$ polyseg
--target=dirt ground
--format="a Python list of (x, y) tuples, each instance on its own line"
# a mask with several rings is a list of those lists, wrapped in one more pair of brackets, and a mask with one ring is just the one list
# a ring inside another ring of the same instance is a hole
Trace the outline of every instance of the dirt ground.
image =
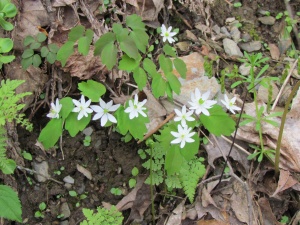
[[(116, 205), (124, 196), (117, 196), (110, 193), (110, 189), (114, 187), (120, 188), (125, 196), (129, 192), (128, 181), (132, 176), (131, 171), (134, 166), (138, 167), (143, 175), (144, 171), (141, 165), (142, 161), (137, 153), (138, 149), (143, 148), (143, 144), (138, 145), (133, 140), (126, 144), (121, 140), (122, 136), (110, 129), (100, 127), (98, 122), (91, 123), (89, 127), (93, 130), (91, 137), (91, 146), (83, 146), (85, 135), (81, 133), (72, 139), (66, 132), (62, 137), (62, 149), (54, 148), (48, 151), (42, 151), (40, 147), (36, 145), (38, 135), (47, 122), (46, 114), (50, 108), (44, 105), (36, 110), (31, 105), (26, 112), (28, 116), (33, 115), (32, 121), (34, 126), (34, 132), (29, 132), (18, 126), (17, 133), (20, 148), (32, 154), (34, 161), (38, 162), (47, 161), (49, 165), (49, 175), (56, 180), (62, 182), (64, 177), (71, 176), (76, 181), (72, 187), (50, 180), (42, 183), (38, 182), (34, 174), (18, 170), (11, 178), (0, 178), (6, 182), (10, 181), (17, 190), (23, 207), (22, 216), (25, 224), (33, 225), (38, 224), (48, 225), (63, 224), (61, 219), (56, 217), (61, 213), (61, 205), (66, 202), (70, 208), (69, 225), (77, 225), (83, 220), (82, 207), (89, 208), (96, 208), (104, 202)], [(282, 0), (241, 0), (242, 7), (236, 8), (230, 7), (226, 0), (216, 0), (210, 9), (211, 16), (210, 20), (219, 26), (225, 25), (226, 18), (235, 17), (245, 25), (239, 30), (254, 34), (262, 41), (266, 43), (276, 43), (280, 32), (275, 26), (269, 27), (262, 24), (257, 20), (259, 16), (258, 10), (270, 11), (273, 16), (287, 9)], [(271, 206), (278, 221), (283, 214), (292, 217), (298, 210), (300, 205), (299, 196), (291, 191), (284, 194), (280, 200), (274, 199), (270, 200)], [(155, 206), (160, 218), (171, 213), (178, 203), (178, 199), (156, 197)], [(203, 16), (191, 12), (177, 1), (174, 1), (174, 6), (179, 14), (193, 26), (198, 22), (204, 20)], [(177, 19), (175, 11), (171, 10), (167, 13), (162, 11), (158, 16), (158, 21), (163, 23), (163, 18), (167, 18), (172, 26), (179, 27), (181, 32), (188, 28), (182, 19)], [(274, 172), (269, 169), (269, 164), (261, 164), (266, 166), (264, 181), (269, 182), (264, 186), (274, 185)], [(35, 218), (34, 214), (38, 209), (38, 205), (42, 202), (46, 202), (47, 210), (43, 212), (45, 218)], [(92, 173), (92, 181), (78, 171), (77, 165), (81, 165)], [(74, 190), (79, 194), (86, 194), (87, 198), (80, 200), (69, 195), (69, 190)], [(137, 224), (150, 224), (150, 209), (144, 213), (144, 221)], [(290, 5), (296, 11), (300, 11), (300, 2), (291, 0)], [(32, 169), (32, 162), (24, 159), (24, 167)], [(131, 210), (123, 211), (125, 222)], [(187, 220), (182, 224), (196, 224), (196, 221)], [(75, 95), (77, 91), (73, 85), (70, 93)], [(183, 192), (177, 192), (178, 197), (184, 197)], [(103, 16), (107, 18), (114, 16), (107, 13)], [(221, 62), (221, 67), (232, 66)], [(46, 79), (51, 80), (51, 75), (46, 73)], [(199, 30), (191, 29), (197, 34), (201, 35)], [(3, 224), (19, 224), (7, 221)], [(63, 168), (58, 176), (57, 171)], [(80, 201), (80, 207), (75, 205)], [(77, 83), (76, 77), (72, 82)], [(62, 75), (69, 76), (67, 72)], [(237, 165), (236, 171), (240, 173)], [(17, 5), (22, 6), (22, 1)], [(66, 81), (73, 78), (67, 77)], [(206, 153), (201, 153), (204, 158)], [(157, 187), (158, 192), (162, 189)], [(222, 163), (221, 159), (218, 163)], [(208, 214), (207, 218), (211, 218)]]

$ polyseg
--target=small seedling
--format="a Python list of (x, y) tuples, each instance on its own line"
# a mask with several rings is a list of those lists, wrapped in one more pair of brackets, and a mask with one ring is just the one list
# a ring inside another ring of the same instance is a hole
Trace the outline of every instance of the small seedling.
[(85, 138), (83, 142), (84, 146), (86, 146), (86, 147), (90, 146), (91, 142), (91, 136), (85, 136)]
[(64, 214), (59, 214), (58, 216), (57, 214), (57, 219), (63, 218), (64, 216)]
[[(129, 181), (129, 186), (130, 188), (134, 188), (136, 185), (136, 179), (135, 178), (131, 178)], [(132, 174), (132, 176), (136, 177), (139, 173), (139, 171), (137, 167), (134, 167), (131, 172)]]
[(243, 6), (242, 5), (242, 3), (241, 2), (237, 2), (232, 5), (236, 8)]
[(110, 192), (114, 195), (118, 196), (122, 194), (122, 193), (121, 189), (117, 188), (111, 188)]
[(61, 166), (59, 170), (55, 170), (54, 173), (54, 174), (59, 175), (61, 175), (61, 172), (64, 171), (65, 167), (62, 166), (62, 168)]
[(39, 204), (39, 210), (35, 212), (35, 215), (33, 215), (37, 218), (44, 218), (44, 212), (47, 206), (46, 207), (46, 203), (43, 202)]
[(290, 221), (288, 216), (282, 216), (280, 222), (280, 223), (284, 224), (288, 224), (289, 222)]
[(84, 194), (78, 195), (76, 191), (72, 190), (68, 192), (70, 193), (68, 194), (72, 197), (78, 198), (77, 199), (77, 203), (74, 205), (77, 207), (81, 206), (80, 205), (80, 201), (88, 197), (86, 196), (88, 195)]

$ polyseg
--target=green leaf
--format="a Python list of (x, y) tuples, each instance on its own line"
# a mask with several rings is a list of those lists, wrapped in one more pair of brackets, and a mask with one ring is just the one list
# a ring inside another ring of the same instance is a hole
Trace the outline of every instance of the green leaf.
[(3, 63), (9, 63), (15, 59), (15, 56), (14, 55), (6, 56), (0, 55), (0, 62)]
[(87, 97), (93, 101), (91, 102), (99, 102), (100, 97), (104, 94), (105, 94), (106, 90), (105, 86), (102, 84), (98, 82), (91, 80), (87, 80), (89, 81), (79, 83), (78, 86), (78, 88), (81, 92), (81, 94)]
[(34, 55), (34, 51), (31, 49), (27, 49), (23, 52), (22, 57), (23, 59), (31, 57)]
[(32, 66), (32, 63), (33, 57), (28, 57), (30, 58), (24, 58), (21, 60), (21, 64), (24, 70), (26, 70), (31, 64)]
[(4, 185), (0, 185), (0, 217), (2, 217), (6, 219), (17, 221), (21, 223), (22, 223), (22, 216), (21, 218), (22, 213), (21, 204), (17, 194), (13, 189), (8, 186)]
[(117, 128), (120, 134), (121, 133), (122, 135), (126, 135), (129, 129), (129, 125), (131, 121), (129, 119), (128, 114), (123, 111), (125, 110), (123, 105), (121, 105), (115, 113), (114, 115), (116, 116), (117, 120)]
[(135, 139), (140, 139), (140, 141), (143, 137), (145, 133), (146, 134), (148, 130), (147, 129), (146, 124), (149, 123), (149, 118), (147, 117), (143, 117), (143, 116), (139, 114), (139, 116), (134, 118), (131, 120), (129, 119), (129, 115), (130, 114), (124, 113), (127, 114), (127, 120), (129, 120), (129, 131), (131, 134)]
[(145, 31), (139, 30), (135, 30), (130, 33), (130, 36), (135, 43), (137, 47), (141, 52), (145, 54), (146, 52), (146, 48), (148, 44), (149, 38), (149, 37)]
[(133, 72), (133, 77), (138, 86), (138, 89), (141, 90), (146, 86), (147, 82), (147, 76), (144, 70), (140, 67), (136, 68)]
[(52, 64), (54, 63), (57, 57), (56, 53), (50, 52), (49, 53), (46, 58), (49, 63)]
[(39, 208), (42, 212), (43, 211), (46, 209), (46, 206), (45, 202), (43, 202), (39, 204)]
[(132, 176), (137, 176), (139, 173), (139, 171), (137, 167), (134, 167), (131, 172), (132, 174)]
[(135, 43), (131, 37), (127, 36), (125, 39), (120, 42), (120, 46), (121, 50), (125, 52), (130, 58), (137, 59), (139, 56), (138, 50), (135, 44)]
[(0, 171), (1, 170), (3, 174), (13, 174), (16, 167), (17, 166), (15, 161), (11, 159), (6, 159), (5, 162), (2, 163), (6, 166), (4, 166), (0, 167)]
[(13, 41), (9, 38), (0, 38), (0, 53), (6, 53), (12, 50), (13, 46)]
[(168, 55), (172, 57), (176, 57), (176, 53), (174, 49), (168, 44), (166, 44), (165, 46), (164, 44), (163, 51), (164, 51), (166, 55)]
[(108, 32), (103, 35), (96, 41), (95, 46), (94, 55), (101, 55), (102, 52), (105, 47), (109, 44), (115, 41), (116, 39), (115, 34), (111, 32)]
[(37, 37), (37, 41), (41, 43), (42, 42), (44, 42), (47, 38), (47, 37), (44, 33), (40, 32), (41, 33), (38, 33)]
[(15, 5), (11, 3), (7, 3), (9, 4), (6, 4), (2, 10), (2, 12), (6, 13), (5, 14), (5, 17), (10, 18), (14, 17), (17, 13), (17, 9)]
[(72, 190), (70, 192), (69, 190), (69, 195), (72, 197), (76, 197), (77, 196), (77, 192)]
[(74, 53), (74, 42), (70, 41), (67, 41), (59, 50), (57, 53), (57, 60), (61, 62), (62, 66), (64, 67), (66, 63), (68, 58)]
[(85, 56), (87, 55), (89, 51), (90, 45), (88, 38), (89, 37), (80, 37), (78, 41), (78, 52)]
[(117, 62), (117, 49), (113, 42), (110, 43), (106, 45), (101, 53), (101, 57), (102, 63), (106, 65), (107, 69), (111, 70), (116, 64)]
[(113, 26), (113, 31), (116, 35), (117, 41), (120, 42), (124, 40), (128, 37), (129, 33), (128, 29), (122, 27), (122, 25), (117, 23), (114, 23)]
[(25, 38), (23, 43), (25, 47), (26, 46), (27, 46), (32, 43), (36, 41), (35, 40), (32, 36), (26, 36), (26, 38)]
[(48, 47), (50, 52), (51, 51), (53, 53), (57, 53), (59, 49), (59, 47), (55, 44), (51, 43), (53, 44), (49, 44)]
[(135, 30), (140, 30), (144, 31), (145, 29), (145, 25), (142, 21), (141, 17), (135, 14), (133, 14), (131, 15), (126, 17), (126, 25), (132, 29)]
[(177, 58), (175, 58), (173, 62), (176, 69), (182, 78), (186, 79), (186, 75), (187, 69), (185, 62), (181, 59)]
[(215, 105), (210, 109), (208, 110), (210, 114), (211, 115), (207, 116), (203, 114), (200, 115), (200, 120), (206, 129), (211, 133), (217, 136), (223, 135), (228, 136), (230, 136), (233, 131), (234, 133), (235, 127), (235, 122), (228, 114), (223, 111), (221, 106), (217, 105)]
[(13, 30), (14, 27), (11, 23), (4, 20), (3, 17), (0, 17), (0, 25), (4, 30), (9, 31)]
[(163, 78), (159, 73), (155, 73), (153, 77), (152, 83), (151, 85), (153, 94), (156, 98), (160, 98), (159, 97), (164, 95), (166, 91), (167, 87), (167, 83), (166, 82)]
[(30, 45), (30, 49), (36, 49), (40, 48), (41, 44), (37, 42), (34, 42)]
[(88, 117), (84, 117), (80, 120), (77, 119), (78, 113), (71, 112), (67, 118), (65, 123), (65, 127), (68, 131), (71, 137), (75, 137), (79, 131), (80, 131), (84, 130), (89, 123), (91, 119), (91, 114), (88, 114)]
[(29, 153), (25, 151), (23, 151), (22, 154), (23, 158), (27, 160), (32, 161), (32, 155)]
[(74, 105), (72, 101), (72, 98), (68, 97), (65, 97), (61, 99), (60, 98), (59, 102), (62, 106), (60, 113), (60, 115), (64, 121), (66, 119), (73, 109), (74, 107)]
[(42, 62), (41, 59), (40, 55), (36, 54), (34, 54), (32, 61), (33, 66), (38, 67), (39, 67)]
[(42, 130), (39, 136), (38, 141), (41, 142), (46, 150), (54, 146), (55, 145), (62, 134), (63, 119), (51, 119), (47, 124)]
[(136, 185), (136, 179), (131, 178), (129, 181), (129, 186), (130, 188), (134, 188)]
[(81, 37), (82, 37), (85, 30), (85, 27), (81, 25), (79, 25), (75, 27), (71, 29), (71, 30), (68, 35), (68, 41), (75, 42)]
[(157, 74), (156, 66), (153, 62), (153, 61), (147, 58), (146, 57), (143, 61), (143, 65), (144, 69), (148, 72), (151, 77), (152, 77), (156, 76), (154, 75)]
[(167, 74), (167, 73), (172, 72), (173, 68), (173, 66), (172, 61), (168, 58), (167, 58), (163, 55), (161, 54), (159, 57), (159, 64), (164, 73)]
[(181, 167), (185, 160), (181, 154), (180, 151), (180, 147), (177, 145), (172, 145), (167, 151), (166, 155), (165, 164), (165, 170), (166, 170), (168, 175), (172, 175), (180, 171)]
[(129, 72), (133, 70), (137, 67), (138, 67), (139, 63), (140, 63), (141, 57), (140, 57), (136, 60), (129, 57), (127, 57), (129, 56), (125, 54), (121, 57), (123, 58), (119, 61), (119, 66), (118, 66), (120, 70), (128, 71)]
[(45, 46), (44, 45), (41, 49), (41, 56), (45, 58), (48, 54), (49, 52), (48, 48)]
[(180, 93), (181, 84), (176, 76), (172, 73), (169, 73), (165, 74), (168, 81), (172, 90), (177, 94), (179, 95)]

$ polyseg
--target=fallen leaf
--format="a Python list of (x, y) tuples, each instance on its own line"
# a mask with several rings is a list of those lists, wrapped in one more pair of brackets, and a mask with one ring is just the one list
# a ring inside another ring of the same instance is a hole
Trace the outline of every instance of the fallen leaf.
[(55, 7), (60, 7), (68, 5), (72, 5), (71, 4), (76, 2), (76, 0), (55, 0), (52, 2), (52, 6)]
[(270, 43), (268, 45), (270, 49), (271, 58), (275, 60), (279, 60), (280, 54), (279, 48), (274, 44)]
[(260, 208), (263, 221), (260, 222), (265, 225), (281, 225), (281, 223), (279, 223), (273, 213), (269, 203), (268, 199), (263, 197), (258, 200), (258, 203)]
[(201, 193), (202, 204), (204, 208), (205, 207), (206, 207), (211, 204), (217, 208), (217, 206), (210, 194), (204, 186)]
[(277, 195), (279, 193), (293, 186), (299, 182), (292, 177), (289, 171), (284, 170), (280, 170), (280, 174), (277, 188), (276, 190), (271, 197), (273, 197)]
[(76, 166), (77, 170), (90, 180), (92, 180), (92, 176), (90, 171), (78, 164)]
[(181, 217), (183, 217), (183, 213), (185, 210), (184, 203), (185, 205), (185, 200), (183, 200), (173, 211), (170, 217), (169, 217), (167, 222), (166, 225), (181, 225), (182, 223), (183, 218)]

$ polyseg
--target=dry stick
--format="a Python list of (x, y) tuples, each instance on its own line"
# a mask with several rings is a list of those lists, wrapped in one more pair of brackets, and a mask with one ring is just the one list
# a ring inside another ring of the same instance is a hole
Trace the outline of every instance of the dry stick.
[[(248, 210), (248, 220), (249, 220), (248, 224), (251, 225), (253, 224), (252, 217), (253, 208), (252, 205), (252, 198), (250, 195), (251, 192), (250, 191), (248, 185), (245, 181), (243, 181), (234, 173), (231, 165), (229, 161), (228, 162), (229, 154), (226, 158), (226, 156), (222, 150), (222, 149), (218, 143), (217, 139), (216, 139), (215, 135), (212, 135), (213, 139), (215, 140), (216, 144), (222, 155), (226, 163), (225, 166), (228, 165), (228, 166), (230, 170), (230, 175), (236, 179), (236, 180), (242, 184), (245, 190), (247, 196)], [(223, 174), (222, 172), (220, 179), (222, 179)], [(215, 186), (217, 187), (219, 183)], [(231, 148), (230, 152), (232, 150)]]
[(46, 176), (42, 174), (37, 172), (34, 170), (17, 165), (19, 166), (16, 167), (20, 170), (24, 170), (28, 172), (36, 174), (45, 178), (49, 180), (51, 180), (59, 184), (63, 185), (64, 183), (53, 178), (49, 176), (49, 177)]
[(294, 69), (296, 66), (298, 62), (298, 58), (293, 64), (290, 70), (288, 75), (285, 80), (276, 98), (271, 109), (272, 112), (275, 108), (279, 99), (283, 92), (286, 85), (292, 74)]
[(175, 114), (173, 111), (171, 114), (167, 116), (167, 118), (154, 129), (148, 133), (143, 137), (143, 139), (138, 141), (137, 144), (139, 144), (150, 137), (152, 135), (155, 133), (164, 125), (175, 116)]

